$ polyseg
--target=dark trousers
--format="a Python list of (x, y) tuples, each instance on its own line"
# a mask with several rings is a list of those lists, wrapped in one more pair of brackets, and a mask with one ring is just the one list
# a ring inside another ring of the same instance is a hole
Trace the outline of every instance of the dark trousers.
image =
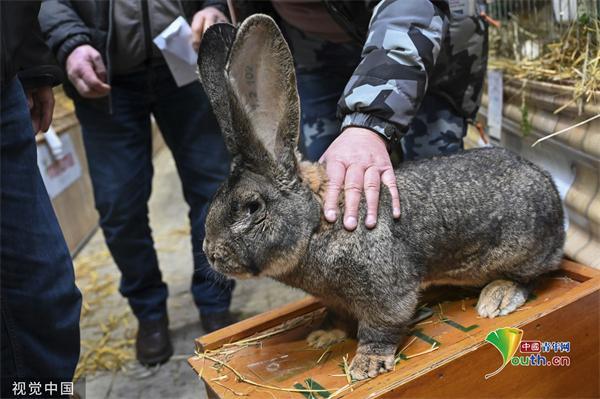
[(194, 269), (192, 279), (192, 292), (196, 304), (203, 313), (224, 311), (229, 307), (233, 283), (211, 271), (201, 247), (204, 236), (204, 222), (208, 204), (216, 190), (227, 174), (229, 165), (228, 155), (217, 123), (201, 85), (197, 81), (179, 89), (166, 66), (157, 66), (127, 75), (116, 76), (112, 83), (112, 114), (90, 101), (76, 101), (76, 112), (81, 124), (94, 192), (96, 207), (100, 215), (100, 223), (109, 249), (122, 274), (119, 292), (127, 298), (136, 318), (143, 320), (154, 320), (166, 315), (167, 286), (162, 279), (148, 221), (148, 202), (151, 192), (152, 174), (151, 114), (155, 118), (166, 143), (172, 152), (183, 188), (184, 197), (190, 208), (189, 213), (194, 260)]
[(15, 79), (1, 89), (0, 145), (1, 149), (0, 213), (1, 353), (2, 397), (12, 396), (13, 383), (20, 381), (52, 381), (60, 386), (60, 382), (71, 381), (78, 360), (80, 347), (79, 324), (81, 305), (81, 295), (76, 286), (71, 258), (37, 166), (37, 151), (27, 102), (19, 80)]

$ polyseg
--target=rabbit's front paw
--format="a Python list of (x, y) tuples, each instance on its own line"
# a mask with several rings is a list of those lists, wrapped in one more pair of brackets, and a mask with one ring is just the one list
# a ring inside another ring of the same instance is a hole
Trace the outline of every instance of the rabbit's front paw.
[(477, 306), (477, 311), (481, 317), (493, 318), (497, 316), (501, 316), (506, 315), (512, 312), (522, 305), (527, 300), (528, 294), (527, 288), (515, 282), (506, 280), (495, 280), (484, 287), (480, 294)]
[(309, 346), (314, 348), (321, 349), (325, 348), (343, 341), (347, 336), (346, 332), (338, 329), (333, 329), (331, 330), (316, 330), (312, 332), (307, 336), (306, 340)]
[(385, 355), (367, 354), (357, 353), (351, 363), (349, 370), (351, 377), (355, 380), (362, 380), (375, 377), (379, 374), (393, 370), (395, 361), (393, 354), (389, 355)]

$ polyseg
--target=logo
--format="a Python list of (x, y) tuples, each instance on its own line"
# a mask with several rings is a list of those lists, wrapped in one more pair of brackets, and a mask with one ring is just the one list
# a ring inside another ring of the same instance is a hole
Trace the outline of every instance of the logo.
[[(503, 360), (502, 365), (495, 371), (485, 375), (485, 379), (489, 379), (503, 370), (509, 362), (513, 366), (570, 366), (570, 356), (562, 355), (563, 351), (569, 353), (571, 350), (571, 342), (553, 342), (534, 340), (523, 340), (523, 331), (517, 328), (505, 327), (494, 330), (489, 333), (485, 340), (494, 346), (501, 353)], [(517, 351), (521, 352), (519, 356), (515, 355)], [(549, 352), (554, 352), (555, 355), (548, 355)]]
[(502, 355), (503, 361), (502, 365), (495, 371), (485, 375), (485, 379), (488, 379), (494, 376), (504, 369), (505, 366), (510, 362), (520, 345), (523, 333), (523, 331), (517, 328), (507, 327), (500, 328), (493, 331), (488, 334), (485, 340), (494, 346), (500, 353)]

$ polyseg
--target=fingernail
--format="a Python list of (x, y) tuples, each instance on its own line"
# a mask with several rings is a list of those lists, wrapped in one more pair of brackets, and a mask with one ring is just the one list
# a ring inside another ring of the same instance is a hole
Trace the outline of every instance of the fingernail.
[(376, 225), (376, 218), (373, 216), (372, 215), (368, 215), (366, 218), (365, 223), (367, 227), (372, 228)]
[(336, 220), (336, 216), (337, 216), (335, 211), (330, 209), (326, 211), (325, 216), (328, 221), (332, 222)]
[(354, 217), (350, 216), (345, 219), (345, 223), (344, 223), (347, 228), (352, 230), (356, 228), (357, 226), (357, 219)]
[(400, 209), (401, 208), (394, 208), (393, 211), (393, 216), (397, 218), (400, 217), (401, 212)]

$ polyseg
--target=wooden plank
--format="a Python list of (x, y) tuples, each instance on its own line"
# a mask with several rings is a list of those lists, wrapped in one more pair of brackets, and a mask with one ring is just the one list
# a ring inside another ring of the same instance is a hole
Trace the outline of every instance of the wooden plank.
[(224, 344), (246, 338), (257, 332), (276, 326), (286, 321), (318, 309), (324, 306), (317, 299), (311, 296), (305, 298), (300, 300), (266, 312), (244, 320), (196, 339), (196, 347), (199, 352), (215, 349), (220, 347)]
[[(475, 391), (478, 398), (518, 397), (523, 398), (548, 398), (553, 397), (600, 398), (599, 385), (599, 337), (598, 330), (600, 310), (598, 305), (600, 301), (600, 289), (567, 305), (558, 311), (552, 312), (521, 327), (524, 332), (523, 338), (527, 339), (554, 342), (571, 342), (571, 352), (560, 354), (570, 356), (570, 365), (559, 367), (517, 367), (508, 365), (497, 375), (485, 381), (483, 375), (501, 364), (501, 356), (492, 345), (486, 344), (476, 351), (465, 354), (459, 361), (453, 361), (431, 371), (421, 377), (381, 395), (380, 398), (424, 398), (431, 397), (460, 398), (472, 396)], [(549, 353), (545, 356), (549, 359), (554, 355)]]
[(561, 265), (561, 269), (571, 278), (577, 281), (582, 282), (592, 278), (600, 277), (600, 270), (585, 266), (575, 262), (565, 259), (564, 259)]

